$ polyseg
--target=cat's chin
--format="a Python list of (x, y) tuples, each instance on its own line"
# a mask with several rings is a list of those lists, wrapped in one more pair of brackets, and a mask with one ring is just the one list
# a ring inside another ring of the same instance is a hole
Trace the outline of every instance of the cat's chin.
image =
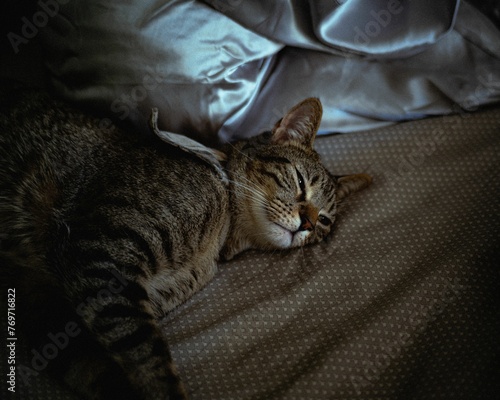
[(286, 249), (292, 247), (294, 236), (293, 232), (276, 223), (272, 223), (272, 225), (268, 228), (267, 232), (266, 239), (278, 248), (282, 249)]
[(283, 249), (287, 249), (302, 246), (305, 242), (308, 233), (303, 231), (297, 232), (293, 232), (277, 223), (272, 223), (267, 232), (267, 237), (268, 241), (272, 243), (276, 248)]

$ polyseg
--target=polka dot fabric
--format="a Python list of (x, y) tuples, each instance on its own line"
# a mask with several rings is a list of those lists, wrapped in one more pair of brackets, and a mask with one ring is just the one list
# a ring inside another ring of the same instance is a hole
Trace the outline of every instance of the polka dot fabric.
[[(287, 252), (246, 252), (230, 262), (221, 264), (219, 274), (207, 287), (167, 316), (162, 322), (178, 367), (193, 400), (321, 399), (400, 400), (459, 399), (476, 400), (500, 398), (500, 107), (477, 113), (425, 119), (378, 130), (317, 138), (316, 146), (328, 168), (337, 175), (364, 172), (374, 175), (374, 185), (350, 200), (343, 210), (333, 235), (326, 243)], [(72, 399), (42, 374), (32, 379), (30, 387), (19, 384), (19, 392), (12, 398), (33, 399)]]
[(500, 399), (500, 204), (500, 113), (498, 109), (478, 113), (426, 119), (373, 131), (317, 138), (316, 146), (328, 168), (337, 175), (364, 172), (374, 175), (374, 185), (354, 198), (344, 208), (333, 236), (327, 243), (288, 252), (247, 252), (231, 262), (221, 264), (219, 274), (209, 286), (166, 318), (164, 324), (176, 360), (193, 399), (233, 400), (240, 399)]

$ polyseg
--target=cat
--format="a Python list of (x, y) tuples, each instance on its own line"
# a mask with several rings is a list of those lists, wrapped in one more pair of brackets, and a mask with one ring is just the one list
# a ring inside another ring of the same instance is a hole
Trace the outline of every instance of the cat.
[(48, 336), (66, 345), (45, 366), (83, 399), (187, 399), (187, 391), (176, 370), (158, 319), (199, 291), (216, 274), (218, 260), (228, 260), (247, 249), (289, 249), (319, 242), (329, 234), (334, 224), (338, 206), (347, 196), (368, 186), (372, 180), (366, 173), (337, 177), (326, 170), (312, 146), (323, 114), (319, 99), (309, 98), (296, 105), (269, 132), (213, 150), (183, 138), (176, 143), (176, 136), (159, 130), (152, 118), (152, 136), (137, 135), (115, 127), (101, 129), (98, 120), (42, 93), (29, 91), (4, 97), (0, 118), (0, 254), (2, 280), (16, 290), (18, 321), (33, 346), (32, 354), (47, 355)]

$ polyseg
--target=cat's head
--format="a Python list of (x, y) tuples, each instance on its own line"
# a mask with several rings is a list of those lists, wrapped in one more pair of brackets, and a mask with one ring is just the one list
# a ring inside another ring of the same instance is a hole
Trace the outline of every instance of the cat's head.
[(251, 139), (239, 142), (230, 148), (227, 166), (232, 184), (233, 206), (236, 212), (232, 237), (229, 238), (224, 254), (228, 258), (247, 248), (274, 249), (286, 249), (319, 242), (331, 232), (336, 218), (338, 205), (350, 194), (367, 187), (371, 182), (371, 176), (364, 174), (360, 174), (336, 177), (326, 170), (313, 147), (313, 143), (321, 121), (322, 107), (319, 99), (309, 98), (296, 105), (274, 126), (273, 130)]

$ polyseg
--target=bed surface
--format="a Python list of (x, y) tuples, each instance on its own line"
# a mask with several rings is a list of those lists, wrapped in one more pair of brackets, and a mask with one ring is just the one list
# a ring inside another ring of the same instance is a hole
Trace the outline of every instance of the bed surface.
[[(398, 124), (387, 128), (317, 138), (316, 145), (328, 168), (337, 175), (363, 171), (374, 175), (374, 184), (348, 203), (329, 242), (293, 251), (265, 253), (250, 251), (220, 266), (220, 272), (208, 286), (165, 318), (163, 324), (176, 362), (193, 399), (455, 399), (500, 399), (500, 321), (498, 314), (500, 303), (500, 204), (500, 107), (469, 114), (440, 117)], [(73, 399), (42, 374), (25, 385), (18, 376), (18, 392), (15, 399)], [(19, 348), (17, 365), (30, 363), (29, 349)]]

